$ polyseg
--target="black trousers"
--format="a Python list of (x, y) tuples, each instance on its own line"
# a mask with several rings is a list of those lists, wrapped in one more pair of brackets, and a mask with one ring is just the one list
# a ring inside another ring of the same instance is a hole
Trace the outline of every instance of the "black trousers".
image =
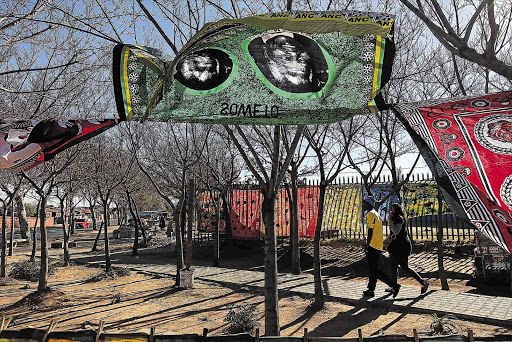
[(422, 277), (413, 269), (409, 267), (408, 262), (408, 256), (406, 255), (399, 256), (390, 254), (390, 262), (391, 278), (396, 282), (397, 282), (398, 276), (398, 267), (400, 264), (400, 267), (410, 275), (411, 275), (422, 285), (424, 285), (424, 281)]
[(368, 262), (369, 270), (369, 274), (370, 272), (369, 278), (368, 289), (375, 290), (377, 279), (387, 284), (388, 286), (393, 287), (396, 285), (396, 280), (394, 281), (386, 274), (379, 269), (379, 261), (382, 251), (376, 249), (369, 246), (366, 256)]

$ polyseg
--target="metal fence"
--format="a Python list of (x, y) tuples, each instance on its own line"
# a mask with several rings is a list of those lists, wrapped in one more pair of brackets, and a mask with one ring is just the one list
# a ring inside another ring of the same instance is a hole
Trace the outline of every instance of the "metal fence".
[[(321, 239), (365, 238), (365, 222), (361, 208), (361, 202), (365, 195), (360, 179), (342, 177), (335, 183), (327, 187), (321, 232)], [(438, 189), (434, 181), (426, 175), (415, 175), (403, 187), (400, 195), (407, 216), (410, 235), (414, 240), (436, 240), (438, 220)], [(264, 235), (264, 228), (261, 212), (262, 197), (256, 187), (246, 184), (234, 186), (227, 201), (232, 214), (226, 218), (221, 211), (221, 220), (230, 219), (234, 239), (261, 239)], [(318, 207), (319, 185), (317, 181), (308, 181), (298, 186), (299, 235), (301, 239), (312, 239), (315, 231)], [(442, 207), (442, 223), (444, 239), (454, 241), (467, 241), (473, 238), (473, 228), (461, 219), (454, 216), (444, 201)], [(289, 193), (285, 187), (278, 192), (275, 209), (276, 233), (279, 239), (289, 238), (291, 222)], [(210, 239), (212, 229), (210, 219), (216, 216), (214, 208), (208, 196), (202, 196), (198, 203), (195, 235), (197, 240), (206, 241)], [(391, 180), (381, 178), (371, 190), (377, 202), (381, 202), (391, 190)], [(384, 220), (384, 231), (387, 235), (389, 231), (386, 220), (386, 209), (391, 203), (399, 201), (399, 197), (394, 195), (380, 205), (379, 211)], [(221, 222), (222, 229), (226, 222)]]

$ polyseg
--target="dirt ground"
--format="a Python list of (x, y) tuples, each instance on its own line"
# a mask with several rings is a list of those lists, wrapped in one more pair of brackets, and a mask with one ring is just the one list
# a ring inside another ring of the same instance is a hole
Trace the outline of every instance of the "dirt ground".
[[(52, 292), (40, 301), (26, 297), (37, 289), (37, 282), (21, 281), (8, 281), (0, 287), (0, 315), (13, 318), (9, 329), (36, 328), (46, 329), (52, 320), (58, 320), (56, 331), (97, 328), (100, 320), (105, 320), (105, 332), (148, 332), (153, 326), (158, 334), (202, 334), (204, 328), (208, 329), (210, 335), (224, 334), (228, 325), (225, 319), (229, 309), (245, 304), (256, 305), (260, 334), (264, 334), (264, 299), (261, 293), (254, 293), (245, 289), (229, 288), (195, 280), (193, 289), (178, 289), (173, 287), (174, 279), (134, 273), (128, 276), (98, 281), (90, 281), (99, 271), (95, 268), (74, 265), (68, 268), (59, 267), (56, 273), (48, 279)], [(384, 311), (380, 309), (357, 307), (329, 301), (323, 310), (316, 312), (309, 311), (310, 299), (296, 296), (280, 297), (279, 307), (281, 336), (302, 336), (306, 327), (310, 336), (357, 337), (359, 327), (365, 337), (381, 334), (402, 334), (411, 335), (414, 327), (420, 334), (427, 333), (432, 318), (424, 315)], [(512, 334), (512, 329), (459, 320), (454, 320), (462, 329), (471, 328), (476, 336), (492, 336), (502, 334)], [(349, 266), (346, 270), (338, 264), (338, 276), (364, 279), (362, 274), (356, 276)], [(240, 258), (230, 259), (230, 253), (237, 254), (233, 251), (226, 251), (224, 263), (242, 267), (244, 263)], [(8, 259), (8, 263), (25, 258), (23, 249), (17, 249), (17, 253)], [(463, 291), (470, 289), (464, 281), (453, 279), (452, 285), (460, 283), (456, 290)], [(129, 246), (129, 242), (114, 242), (113, 249)], [(255, 265), (245, 263), (247, 268), (259, 268), (254, 258), (250, 258)], [(402, 278), (401, 284), (413, 283), (411, 279)], [(201, 259), (201, 253), (197, 253), (198, 263), (209, 261)], [(327, 261), (326, 273), (334, 266)], [(307, 271), (308, 260), (304, 260), (303, 270)], [(438, 286), (434, 278), (430, 278), (434, 288)], [(59, 250), (51, 250), (51, 254), (58, 256)], [(351, 255), (358, 255), (351, 250)]]

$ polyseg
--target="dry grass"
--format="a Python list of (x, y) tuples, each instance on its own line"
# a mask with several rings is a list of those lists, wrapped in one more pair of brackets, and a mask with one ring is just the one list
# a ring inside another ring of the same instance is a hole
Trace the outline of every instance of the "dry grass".
[[(15, 318), (9, 327), (13, 329), (32, 328), (46, 329), (52, 319), (59, 322), (55, 330), (60, 331), (84, 328), (97, 328), (100, 320), (106, 320), (106, 332), (149, 332), (150, 327), (155, 327), (158, 334), (169, 334), (202, 333), (203, 328), (207, 328), (211, 335), (223, 334), (227, 326), (225, 319), (230, 309), (240, 305), (254, 305), (260, 332), (264, 334), (263, 295), (242, 289), (233, 289), (195, 280), (193, 289), (184, 290), (173, 287), (174, 280), (169, 278), (156, 278), (136, 273), (124, 277), (108, 278), (95, 282), (87, 281), (98, 273), (97, 269), (80, 266), (72, 266), (67, 268), (61, 268), (48, 280), (52, 291), (39, 295), (34, 294), (37, 284), (24, 281), (5, 284), (0, 288), (0, 308), (2, 315)], [(358, 328), (362, 329), (364, 336), (380, 334), (412, 334), (412, 328), (426, 332), (431, 320), (426, 315), (407, 314), (355, 307), (338, 303), (328, 302), (323, 310), (316, 312), (307, 311), (310, 299), (291, 296), (279, 300), (282, 336), (302, 336), (305, 327), (311, 336), (325, 336), (356, 337)], [(477, 336), (489, 336), (512, 332), (503, 328), (461, 321), (456, 321), (464, 328), (471, 327)]]

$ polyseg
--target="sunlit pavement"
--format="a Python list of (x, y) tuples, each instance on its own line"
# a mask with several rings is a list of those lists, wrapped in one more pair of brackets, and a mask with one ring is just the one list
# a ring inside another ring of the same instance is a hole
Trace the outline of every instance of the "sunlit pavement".
[[(503, 326), (512, 326), (512, 298), (506, 297), (430, 289), (426, 294), (420, 295), (420, 286), (402, 286), (397, 297), (393, 298), (384, 291), (386, 286), (378, 282), (374, 298), (368, 299), (361, 295), (366, 288), (366, 282), (359, 279), (350, 279), (323, 275), (322, 280), (326, 300), (338, 301), (365, 307), (377, 307), (400, 312), (423, 313), (435, 313), (439, 315), (452, 314), (461, 319)], [(125, 267), (138, 272), (174, 278), (177, 272), (174, 258), (169, 256), (170, 251), (163, 248), (157, 250), (141, 249), (137, 258), (131, 255), (131, 247), (134, 239), (110, 239), (111, 257), (113, 265)], [(199, 266), (194, 266), (194, 279), (253, 290), (264, 289), (264, 274), (260, 271), (245, 270)], [(103, 241), (101, 235), (98, 245), (99, 251), (90, 252), (97, 231), (80, 232), (72, 237), (72, 241), (76, 241), (77, 247), (70, 249), (73, 262), (80, 264), (99, 265), (104, 264)], [(280, 292), (310, 297), (314, 294), (313, 275), (305, 273), (298, 275), (280, 273), (278, 277), (278, 287)], [(426, 254), (419, 253), (410, 259), (422, 271), (430, 272), (435, 262)], [(469, 274), (471, 270), (470, 261), (455, 263), (448, 261), (446, 267), (456, 269), (460, 272)], [(16, 249), (16, 255), (28, 255), (30, 245)], [(50, 256), (57, 257), (63, 252), (59, 249), (50, 249)], [(356, 258), (362, 258), (358, 254), (352, 254)]]
[[(420, 295), (420, 287), (406, 286), (402, 285), (398, 296), (394, 299), (383, 290), (387, 287), (379, 282), (376, 289), (374, 298), (368, 299), (361, 295), (366, 288), (366, 282), (324, 276), (322, 280), (324, 292), (327, 300), (338, 301), (365, 307), (378, 307), (400, 312), (423, 313), (435, 313), (439, 315), (452, 314), (461, 319), (503, 326), (512, 326), (512, 298), (441, 290), (429, 290), (424, 295)], [(194, 279), (256, 290), (264, 288), (264, 274), (260, 271), (255, 271), (199, 266), (194, 266)], [(113, 264), (129, 268), (134, 271), (172, 277), (176, 276), (176, 267), (169, 258), (162, 258), (155, 262), (155, 259), (143, 254), (136, 259), (127, 252), (119, 252), (112, 255)], [(280, 273), (278, 277), (278, 288), (281, 293), (287, 293), (310, 297), (314, 294), (313, 276), (309, 274), (294, 275), (286, 273)], [(103, 264), (102, 256), (92, 257), (85, 255), (74, 255), (74, 261), (78, 263)]]

